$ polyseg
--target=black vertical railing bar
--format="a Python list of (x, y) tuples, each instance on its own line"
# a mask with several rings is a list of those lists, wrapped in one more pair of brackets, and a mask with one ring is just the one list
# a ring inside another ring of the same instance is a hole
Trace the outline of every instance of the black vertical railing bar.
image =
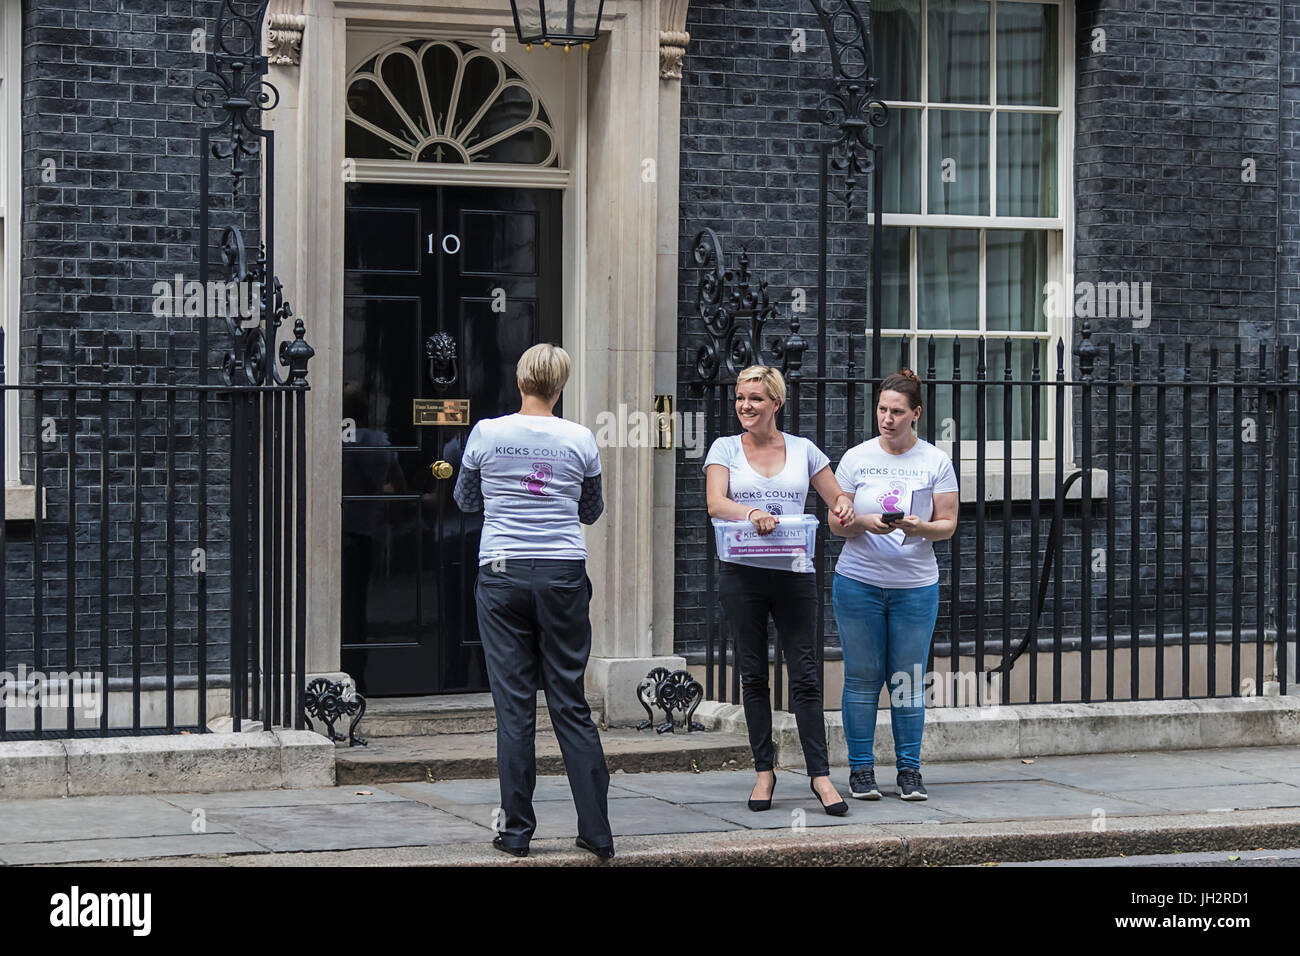
[[(44, 668), (43, 576), (45, 499), (44, 476), (44, 448), (46, 432), (43, 414), (44, 406), (44, 389), (41, 384), (51, 375), (44, 363), (44, 330), (38, 329), (36, 335), (36, 387), (33, 391), (34, 422), (37, 426), (34, 444), (34, 511), (32, 536), (33, 572), (33, 639), (34, 669), (41, 672)], [(43, 738), (42, 696), (37, 693), (34, 697), (33, 720), (34, 737), (38, 740)]]
[(109, 639), (110, 585), (110, 485), (111, 463), (110, 420), (110, 364), (108, 360), (108, 347), (105, 341), (103, 360), (101, 366), (100, 425), (100, 482), (99, 541), (100, 545), (99, 564), (100, 601), (99, 614), (100, 676), (104, 686), (101, 696), (100, 719), (100, 733), (106, 735), (109, 728), (109, 695), (107, 691), (110, 665)]
[(264, 609), (261, 605), (262, 592), (263, 534), (263, 521), (260, 497), (263, 488), (262, 475), (259, 467), (263, 460), (263, 439), (262, 406), (257, 389), (250, 389), (247, 395), (248, 415), (250, 434), (248, 459), (244, 466), (248, 472), (249, 492), (249, 534), (244, 546), (249, 550), (250, 570), (248, 585), (250, 591), (248, 633), (249, 642), (246, 661), (248, 669), (241, 691), (248, 699), (247, 713), (251, 721), (260, 721), (262, 717), (260, 689), (262, 676), (260, 656), (263, 638), (262, 616)]
[[(872, 216), (870, 305), (872, 318), (873, 354), (871, 401), (876, 399), (875, 391), (881, 380), (881, 335), (883, 324), (883, 292), (882, 287), (884, 234), (883, 217), (884, 192), (883, 187), (883, 145), (872, 145)], [(848, 167), (852, 176), (854, 159), (850, 158)], [(875, 418), (872, 414), (873, 436), (876, 431)], [(874, 85), (874, 79), (870, 79), (868, 88)]]
[[(960, 670), (960, 616), (961, 602), (960, 598), (961, 560), (961, 539), (962, 523), (959, 516), (950, 545), (950, 611), (949, 646), (950, 672), (955, 676)], [(962, 450), (961, 379), (961, 338), (955, 336), (953, 340), (953, 371), (951, 387), (951, 408), (953, 419), (951, 458), (959, 485), (961, 481)], [(958, 507), (960, 512), (960, 490)]]
[(1054, 516), (1055, 544), (1049, 543), (1055, 567), (1055, 583), (1053, 603), (1053, 650), (1052, 699), (1055, 704), (1062, 700), (1062, 657), (1064, 553), (1063, 549), (1064, 493), (1064, 447), (1066, 440), (1064, 410), (1066, 392), (1065, 375), (1065, 344), (1063, 338), (1058, 338), (1056, 345), (1056, 370), (1054, 386), (1054, 435), (1055, 471)]
[(280, 566), (282, 578), (281, 595), (282, 617), (280, 658), (282, 662), (280, 691), (279, 722), (284, 728), (292, 725), (292, 695), (291, 682), (297, 670), (293, 652), (294, 540), (295, 527), (294, 514), (302, 504), (294, 498), (293, 488), (296, 448), (294, 427), (295, 413), (293, 393), (280, 396), (282, 415), (282, 438), (276, 454), (283, 456), (283, 490), (284, 506), (281, 510), (283, 528), (281, 533), (283, 560)]
[(1140, 556), (1141, 552), (1140, 529), (1141, 467), (1141, 391), (1139, 375), (1141, 367), (1141, 344), (1133, 341), (1132, 346), (1130, 429), (1130, 583), (1130, 639), (1129, 654), (1130, 676), (1130, 700), (1140, 700)]
[(141, 337), (137, 331), (134, 336), (132, 375), (131, 414), (133, 453), (132, 484), (132, 559), (131, 586), (132, 620), (131, 630), (132, 650), (132, 731), (136, 736), (141, 733), (141, 719), (143, 611), (142, 522), (144, 467), (142, 432), (143, 391), (138, 387), (144, 383), (145, 372), (141, 352)]
[(1165, 482), (1166, 474), (1166, 404), (1165, 343), (1160, 341), (1157, 348), (1156, 385), (1156, 405), (1154, 435), (1156, 442), (1156, 478), (1155, 497), (1156, 505), (1154, 613), (1155, 619), (1154, 692), (1156, 699), (1164, 699), (1164, 615), (1166, 496)]
[[(975, 668), (977, 673), (984, 671), (984, 648), (986, 593), (985, 586), (985, 564), (983, 543), (986, 539), (986, 471), (987, 413), (986, 407), (987, 387), (987, 356), (986, 339), (982, 334), (978, 340), (978, 351), (976, 377), (976, 495), (975, 507), (977, 546), (975, 550), (976, 568), (975, 605)], [(977, 689), (977, 704), (987, 703), (982, 698), (982, 689)]]
[[(926, 410), (926, 439), (933, 444), (937, 444), (936, 419), (937, 386), (935, 382), (936, 374), (936, 339), (932, 333), (927, 340), (927, 356), (925, 378), (926, 388), (924, 406)], [(927, 653), (926, 674), (935, 673), (934, 661), (935, 653), (934, 643), (932, 639)]]
[(1218, 521), (1214, 511), (1217, 502), (1218, 482), (1219, 404), (1217, 381), (1219, 355), (1217, 346), (1211, 345), (1206, 393), (1207, 411), (1205, 419), (1207, 423), (1207, 506), (1209, 510), (1207, 518), (1207, 574), (1206, 578), (1207, 618), (1206, 655), (1206, 696), (1216, 697), (1217, 639), (1217, 596), (1218, 588), (1217, 553), (1218, 549), (1217, 538)]
[(265, 718), (267, 730), (278, 717), (280, 710), (279, 680), (280, 672), (281, 629), (283, 622), (281, 611), (281, 576), (283, 544), (281, 535), (283, 508), (282, 494), (283, 464), (280, 452), (282, 435), (281, 394), (277, 389), (265, 397), (270, 409), (269, 451), (266, 469), (271, 472), (270, 507), (267, 512), (271, 559), (268, 563), (268, 595), (271, 607), (271, 623), (266, 635), (266, 687), (264, 693), (267, 704)]
[(1275, 438), (1276, 451), (1274, 456), (1278, 470), (1276, 481), (1275, 522), (1277, 585), (1275, 665), (1278, 676), (1280, 693), (1286, 694), (1287, 641), (1288, 625), (1288, 577), (1287, 560), (1288, 556), (1289, 506), (1289, 414), (1290, 392), (1287, 387), (1288, 378), (1289, 346), (1282, 345), (1276, 359), (1277, 404)]
[(1080, 635), (1080, 677), (1081, 699), (1085, 702), (1092, 701), (1092, 594), (1093, 572), (1092, 537), (1092, 488), (1093, 454), (1092, 431), (1093, 425), (1092, 404), (1093, 376), (1096, 347), (1092, 341), (1089, 322), (1085, 319), (1082, 326), (1080, 343), (1077, 349), (1079, 371), (1081, 379), (1080, 393), (1081, 401), (1081, 553), (1080, 572), (1081, 594)]
[[(196, 649), (197, 687), (197, 725), (201, 733), (207, 726), (208, 663), (207, 654), (207, 480), (207, 460), (208, 392), (199, 389), (196, 393), (198, 416), (197, 439), (197, 472), (198, 480), (196, 510), (196, 544), (200, 561), (196, 570)], [(200, 367), (206, 363), (205, 357), (200, 356)]]
[[(828, 335), (828, 284), (827, 255), (828, 233), (828, 171), (831, 143), (824, 141), (819, 144), (818, 185), (818, 272), (817, 301), (817, 371), (818, 379), (817, 426), (818, 448), (826, 452), (826, 418)], [(824, 543), (824, 535), (819, 533), (817, 537), (816, 564), (816, 592), (819, 598), (815, 628), (815, 650), (818, 662), (819, 688), (824, 694), (825, 682), (825, 649), (826, 621), (825, 610), (826, 564), (829, 558), (829, 550)], [(825, 513), (819, 504), (817, 508), (819, 514)]]
[(1115, 343), (1111, 341), (1108, 345), (1107, 356), (1108, 370), (1106, 383), (1107, 401), (1107, 455), (1106, 554), (1106, 701), (1114, 701), (1115, 639), (1115, 616), (1118, 597), (1116, 586), (1116, 565), (1117, 457), (1117, 376)]
[[(8, 675), (7, 645), (8, 635), (6, 607), (7, 603), (7, 544), (8, 534), (7, 495), (0, 490), (0, 674)], [(5, 358), (5, 329), (0, 326), (0, 482), (7, 484), (8, 456), (7, 452), (8, 432), (8, 393)], [(7, 707), (0, 706), (0, 741), (7, 740)]]
[(1231, 665), (1231, 696), (1241, 695), (1241, 647), (1243, 572), (1242, 564), (1243, 558), (1242, 523), (1244, 519), (1243, 504), (1244, 490), (1242, 430), (1243, 426), (1243, 410), (1242, 405), (1244, 374), (1242, 347), (1240, 341), (1234, 345), (1234, 375), (1232, 432), (1233, 438), (1233, 529), (1232, 537), (1233, 579)]
[[(714, 623), (718, 601), (716, 596), (714, 558), (715, 546), (712, 540), (713, 533), (709, 514), (706, 505), (705, 518), (705, 599), (707, 603), (704, 616), (705, 648), (705, 694), (707, 699), (724, 700), (721, 696), (716, 697), (714, 680), (716, 663), (715, 652), (717, 633)], [(712, 406), (712, 390), (705, 386), (700, 387), (705, 422), (713, 421)], [(721, 693), (721, 687), (716, 692)]]
[(165, 628), (166, 648), (165, 652), (166, 714), (167, 733), (174, 733), (176, 727), (175, 706), (176, 658), (176, 598), (175, 594), (176, 562), (176, 401), (177, 397), (175, 388), (177, 380), (175, 344), (175, 333), (169, 331), (167, 337), (167, 383), (169, 387), (166, 398), (167, 418), (166, 460), (167, 465), (166, 510), (167, 529), (166, 536)]
[[(1003, 492), (1001, 520), (1002, 528), (1002, 596), (1001, 607), (1002, 627), (1001, 654), (1002, 672), (1005, 678), (1011, 651), (1012, 579), (1011, 545), (1012, 516), (1012, 450), (1014, 438), (1013, 421), (1013, 370), (1012, 363), (1013, 345), (1011, 337), (1007, 336), (1004, 342), (1003, 401)], [(1011, 681), (1004, 678), (1001, 682), (1001, 704), (1010, 704)]]
[[(735, 703), (741, 702), (741, 677), (739, 665), (738, 637), (728, 623), (725, 609), (719, 603), (719, 626), (723, 650), (722, 657), (724, 671), (721, 681), (724, 685), (730, 682), (730, 700)], [(725, 385), (718, 391), (719, 435), (723, 434), (735, 427), (731, 423), (734, 419), (734, 402), (728, 397), (735, 393), (731, 387)], [(718, 560), (719, 581), (723, 563), (717, 558), (715, 549), (714, 560)]]
[(295, 693), (293, 728), (299, 730), (304, 729), (304, 695), (306, 672), (306, 627), (307, 605), (306, 582), (307, 540), (307, 450), (306, 427), (306, 384), (295, 382), (297, 388), (292, 397), (297, 406), (296, 423), (296, 451), (297, 455), (295, 507), (296, 526), (295, 541), (296, 548), (295, 573), (296, 577), (295, 598), (295, 672), (293, 678)]
[[(1041, 428), (1041, 370), (1040, 357), (1042, 341), (1035, 338), (1032, 343), (1030, 449), (1030, 549), (1028, 557), (1030, 594), (1028, 685), (1028, 703), (1037, 703), (1038, 649), (1038, 619), (1040, 610), (1039, 565), (1041, 482), (1040, 484)], [(1009, 680), (1009, 674), (1003, 673), (1003, 681)]]
[(260, 471), (263, 505), (258, 530), (257, 541), (260, 552), (260, 594), (262, 601), (262, 617), (258, 648), (260, 652), (261, 671), (255, 678), (255, 686), (260, 693), (263, 730), (270, 731), (274, 714), (272, 691), (275, 681), (272, 656), (276, 642), (275, 637), (276, 537), (275, 483), (277, 479), (274, 450), (275, 430), (273, 401), (274, 395), (268, 388), (262, 389), (258, 397), (263, 423)]
[(1267, 364), (1267, 345), (1260, 343), (1259, 348), (1256, 382), (1256, 405), (1257, 431), (1254, 439), (1257, 453), (1256, 516), (1256, 594), (1255, 615), (1256, 621), (1254, 694), (1263, 693), (1265, 680), (1264, 661), (1266, 616), (1267, 539), (1266, 526), (1267, 504), (1267, 459), (1264, 451), (1268, 446), (1267, 382), (1270, 376)]
[(68, 386), (65, 425), (66, 432), (67, 472), (66, 476), (67, 514), (65, 567), (66, 571), (65, 637), (66, 701), (66, 730), (69, 737), (75, 737), (76, 719), (73, 682), (76, 671), (75, 650), (77, 581), (76, 568), (76, 478), (77, 386), (76, 331), (71, 329), (68, 338), (67, 363)]
[(240, 543), (247, 541), (247, 489), (245, 460), (247, 456), (245, 419), (246, 405), (241, 396), (232, 395), (231, 408), (230, 497), (230, 574), (231, 578), (230, 599), (230, 705), (234, 732), (240, 732), (245, 714), (241, 689), (243, 682), (243, 661), (246, 655), (247, 637), (247, 551)]
[(1192, 355), (1191, 342), (1186, 342), (1184, 349), (1184, 384), (1181, 402), (1183, 444), (1181, 458), (1183, 477), (1181, 512), (1181, 552), (1182, 564), (1181, 575), (1182, 683), (1182, 698), (1189, 699), (1191, 695), (1191, 600), (1190, 583), (1192, 574), (1191, 543), (1192, 479), (1193, 463), (1191, 455), (1192, 447), (1192, 411), (1193, 389), (1190, 384)]

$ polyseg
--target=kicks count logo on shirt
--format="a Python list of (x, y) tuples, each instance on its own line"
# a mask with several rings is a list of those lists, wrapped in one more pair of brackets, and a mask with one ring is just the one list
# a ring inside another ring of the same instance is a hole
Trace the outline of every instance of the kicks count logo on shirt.
[(900, 510), (900, 506), (904, 493), (904, 489), (902, 483), (898, 481), (892, 481), (888, 489), (876, 498), (884, 513), (894, 512)]
[(550, 464), (539, 462), (534, 462), (530, 473), (521, 479), (521, 483), (532, 495), (547, 497), (545, 489), (553, 477), (553, 470)]

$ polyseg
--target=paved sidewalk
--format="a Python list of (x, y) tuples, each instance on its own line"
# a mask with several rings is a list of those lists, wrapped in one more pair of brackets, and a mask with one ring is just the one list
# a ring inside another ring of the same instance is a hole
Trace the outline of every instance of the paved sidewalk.
[[(877, 802), (851, 801), (847, 818), (825, 816), (800, 772), (780, 770), (772, 810), (754, 814), (744, 805), (753, 781), (752, 770), (693, 773), (616, 773), (612, 780), (610, 806), (620, 863), (692, 864), (843, 863), (890, 864), (947, 863), (1097, 857), (1183, 851), (1300, 847), (1300, 747), (1258, 748), (958, 762), (923, 767), (930, 800), (911, 804), (898, 799), (892, 766), (878, 768), (884, 799)], [(572, 847), (577, 823), (565, 777), (539, 777), (535, 802), (539, 824), (529, 859), (517, 861), (489, 847), (498, 791), (495, 779), (203, 794), (0, 801), (0, 862), (10, 865), (109, 862), (215, 865), (381, 864), (486, 863), (512, 865), (591, 863), (595, 858)], [(845, 793), (847, 770), (837, 767), (832, 778)]]

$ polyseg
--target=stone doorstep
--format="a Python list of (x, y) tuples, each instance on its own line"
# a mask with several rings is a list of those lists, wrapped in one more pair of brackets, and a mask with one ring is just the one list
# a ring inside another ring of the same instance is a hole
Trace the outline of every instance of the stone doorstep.
[[(368, 700), (366, 713), (356, 732), (367, 739), (432, 735), (495, 732), (496, 726), (495, 713), (490, 692), (449, 695), (378, 698)], [(538, 692), (537, 724), (538, 730), (550, 730), (551, 724), (544, 693)], [(593, 718), (599, 725), (603, 719), (603, 709), (598, 698), (587, 695)], [(335, 729), (345, 733), (347, 721), (342, 721)]]
[[(971, 708), (929, 708), (926, 713), (922, 760), (934, 762), (1056, 755), (1158, 751), (1300, 744), (1300, 696), (1262, 697), (1152, 701), (1127, 701), (1081, 704), (1025, 704)], [(773, 739), (778, 766), (803, 767), (803, 759), (794, 714), (782, 711), (773, 714)], [(746, 727), (742, 705), (706, 701), (696, 710), (696, 719), (709, 728), (744, 735)], [(830, 764), (847, 765), (848, 757), (840, 711), (825, 712)], [(875, 759), (878, 764), (894, 764), (893, 739), (888, 708), (878, 711), (875, 741)]]
[(276, 730), (258, 733), (128, 736), (0, 743), (0, 799), (24, 799), (76, 796), (327, 787), (335, 784), (334, 745), (320, 735), (308, 731)]
[[(380, 738), (364, 748), (339, 747), (336, 754), (337, 777), (339, 785), (484, 778), (496, 779), (496, 733)], [(724, 732), (658, 734), (652, 730), (610, 729), (600, 733), (610, 773), (670, 771), (689, 772), (750, 767), (753, 759), (746, 736)], [(561, 775), (565, 772), (562, 755), (553, 731), (538, 731), (536, 741), (537, 771), (539, 775)]]

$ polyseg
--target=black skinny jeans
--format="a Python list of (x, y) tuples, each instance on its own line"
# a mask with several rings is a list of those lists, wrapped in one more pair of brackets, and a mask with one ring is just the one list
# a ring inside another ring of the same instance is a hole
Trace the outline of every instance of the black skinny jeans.
[(718, 592), (726, 621), (734, 638), (742, 686), (742, 699), (756, 771), (773, 770), (774, 760), (768, 669), (768, 615), (774, 620), (788, 675), (791, 708), (795, 715), (809, 776), (821, 776), (829, 773), (824, 714), (814, 631), (817, 598), (814, 574), (758, 568), (723, 561)]

